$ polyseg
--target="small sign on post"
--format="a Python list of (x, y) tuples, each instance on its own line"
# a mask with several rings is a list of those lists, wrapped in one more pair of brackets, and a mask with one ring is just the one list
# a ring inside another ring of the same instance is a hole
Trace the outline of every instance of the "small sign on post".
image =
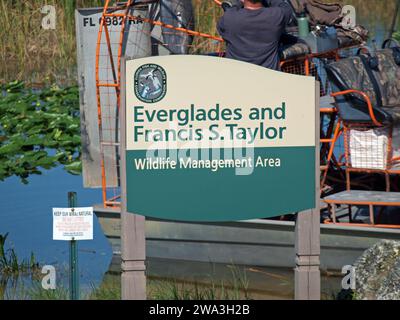
[(78, 248), (77, 241), (88, 240), (93, 240), (93, 207), (81, 208), (76, 208), (77, 204), (77, 194), (71, 191), (68, 195), (68, 202), (69, 208), (53, 208), (53, 240), (64, 241), (70, 241), (70, 300), (79, 300), (79, 284), (78, 261)]
[(53, 240), (64, 241), (72, 241), (93, 240), (93, 208), (53, 208)]

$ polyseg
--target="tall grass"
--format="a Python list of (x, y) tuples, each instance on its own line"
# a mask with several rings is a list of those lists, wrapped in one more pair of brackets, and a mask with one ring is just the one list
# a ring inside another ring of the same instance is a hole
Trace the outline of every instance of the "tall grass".
[[(230, 270), (230, 275), (223, 280), (212, 274), (201, 281), (184, 279), (176, 280), (168, 278), (153, 277), (148, 277), (147, 282), (147, 298), (150, 300), (248, 300), (252, 299), (249, 287), (249, 282), (246, 271), (234, 266), (229, 266)], [(86, 295), (86, 299), (95, 300), (121, 300), (121, 280), (120, 275), (106, 275), (100, 286), (92, 286), (91, 292)]]
[[(0, 58), (2, 62), (0, 66), (0, 84), (14, 80), (24, 80), (31, 83), (57, 82), (64, 83), (74, 79), (76, 60), (76, 50), (74, 24), (74, 11), (76, 7), (99, 6), (103, 1), (97, 0), (46, 0), (26, 1), (0, 0)], [(45, 15), (41, 13), (41, 8), (46, 5), (53, 5), (56, 9), (56, 30), (43, 30), (41, 24)]]
[[(55, 82), (70, 84), (75, 83), (76, 73), (76, 51), (74, 19), (74, 10), (78, 7), (102, 6), (103, 0), (42, 0), (28, 1), (0, 0), (0, 57), (1, 61), (0, 68), (0, 84), (16, 80), (21, 80), (33, 84), (42, 84)], [(354, 5), (357, 9), (358, 16), (367, 27), (375, 29), (378, 25), (388, 29), (393, 17), (396, 0), (326, 0), (326, 2), (337, 2)], [(216, 23), (222, 12), (211, 0), (192, 0), (195, 5), (195, 18), (198, 31), (216, 35)], [(40, 25), (44, 16), (41, 12), (41, 8), (45, 5), (54, 5), (57, 10), (57, 30), (43, 30)], [(218, 47), (216, 43), (196, 37), (192, 52), (216, 51)]]
[(33, 253), (31, 253), (31, 257), (27, 260), (20, 260), (17, 255), (13, 248), (6, 249), (6, 242), (8, 237), (8, 233), (4, 235), (0, 235), (0, 275), (5, 277), (12, 276), (17, 276), (24, 273), (35, 272), (39, 266), (37, 262)]
[[(210, 1), (200, 0), (193, 0), (194, 6), (194, 16), (196, 24), (196, 30), (205, 33), (210, 34), (214, 36), (218, 36), (217, 27), (217, 22), (219, 18), (223, 13), (221, 9)], [(195, 37), (193, 45), (192, 53), (217, 52), (221, 48), (219, 47), (220, 43), (216, 41), (212, 41), (199, 37)]]
[[(69, 300), (69, 291), (67, 288), (60, 286), (58, 287), (54, 290), (47, 290), (43, 289), (40, 281), (34, 281), (31, 287), (24, 289), (21, 288), (20, 292), (23, 297), (24, 295), (26, 300), (42, 300), (40, 301), (46, 300), (44, 301), (51, 300)], [(19, 299), (21, 299), (20, 296)]]
[[(147, 299), (152, 300), (248, 300), (252, 299), (248, 289), (248, 281), (244, 274), (235, 271), (232, 275), (232, 280), (226, 281), (219, 281), (211, 279), (205, 283), (193, 282), (180, 282), (164, 279), (156, 279), (150, 278), (147, 283), (148, 291)], [(24, 281), (15, 282), (10, 285), (2, 287), (0, 281), (0, 299), (13, 300), (69, 300), (69, 289), (62, 284), (57, 284), (56, 290), (47, 290), (43, 289), (39, 278), (34, 278), (30, 281), (22, 282)], [(100, 286), (93, 285), (89, 288), (81, 288), (80, 296), (82, 300), (121, 300), (121, 282), (119, 276), (114, 276), (106, 279)]]

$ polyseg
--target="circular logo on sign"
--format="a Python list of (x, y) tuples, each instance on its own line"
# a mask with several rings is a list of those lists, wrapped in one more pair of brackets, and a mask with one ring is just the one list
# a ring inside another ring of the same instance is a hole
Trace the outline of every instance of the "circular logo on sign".
[(165, 70), (161, 66), (154, 64), (147, 64), (142, 66), (136, 71), (135, 76), (134, 82), (135, 88), (135, 94), (137, 98), (143, 102), (148, 103), (155, 103), (161, 101), (165, 97), (167, 90), (167, 78)]

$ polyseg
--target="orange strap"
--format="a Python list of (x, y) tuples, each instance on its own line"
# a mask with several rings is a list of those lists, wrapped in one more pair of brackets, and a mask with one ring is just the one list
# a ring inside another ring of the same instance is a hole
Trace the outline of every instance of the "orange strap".
[(379, 127), (383, 125), (377, 120), (375, 116), (370, 98), (364, 92), (357, 90), (350, 89), (352, 90), (348, 90), (340, 92), (332, 93), (331, 96), (334, 97), (346, 95), (351, 94), (357, 94), (362, 96), (366, 102), (367, 104), (370, 116), (374, 124), (375, 125)]

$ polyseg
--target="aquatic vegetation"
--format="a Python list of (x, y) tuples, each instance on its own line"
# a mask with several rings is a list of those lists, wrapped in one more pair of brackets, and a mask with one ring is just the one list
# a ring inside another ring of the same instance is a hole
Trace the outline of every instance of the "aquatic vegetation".
[(69, 294), (68, 290), (62, 286), (58, 287), (54, 290), (45, 290), (42, 286), (40, 277), (29, 278), (25, 277), (26, 278), (19, 277), (3, 283), (0, 282), (0, 300), (69, 300)]
[(149, 299), (156, 300), (247, 300), (251, 299), (247, 291), (243, 288), (232, 286), (232, 283), (223, 283), (212, 282), (209, 284), (201, 284), (197, 282), (193, 283), (158, 281), (154, 281), (149, 284)]
[[(153, 300), (232, 300), (239, 299), (250, 300), (251, 296), (248, 289), (249, 285), (245, 272), (238, 270), (240, 269), (232, 266), (230, 278), (226, 281), (218, 280), (212, 276), (206, 282), (186, 281), (176, 281), (169, 279), (162, 279), (149, 277), (147, 281), (147, 293), (148, 299)], [(91, 293), (84, 295), (85, 299), (94, 300), (121, 300), (121, 278), (115, 275), (111, 276), (106, 275), (101, 285), (99, 286), (92, 285), (92, 289)]]
[[(175, 281), (171, 279), (161, 279), (150, 276), (147, 280), (147, 297), (151, 300), (235, 300), (237, 299), (248, 300), (252, 298), (249, 292), (249, 283), (245, 271), (241, 271), (238, 267), (230, 266), (231, 274), (226, 281), (216, 279), (212, 274), (205, 282), (189, 281)], [(106, 275), (101, 284), (99, 285), (92, 284), (90, 289), (85, 292), (81, 291), (81, 300), (121, 300), (121, 279), (119, 275), (114, 274), (112, 275)]]
[(70, 174), (80, 174), (81, 170), (80, 152), (81, 144), (79, 110), (79, 91), (77, 87), (61, 88), (54, 86), (39, 91), (25, 88), (24, 83), (15, 81), (0, 87), (3, 94), (0, 98), (0, 181), (14, 175), (19, 177), (23, 183), (27, 183), (29, 176), (35, 174), (40, 175), (43, 169), (49, 169), (62, 165)]
[(249, 290), (249, 282), (245, 272), (234, 266), (230, 266), (231, 272), (231, 278), (228, 280), (217, 280), (211, 275), (208, 281), (201, 283), (196, 281), (192, 282), (159, 280), (155, 279), (149, 279), (148, 284), (148, 298), (154, 300), (248, 300), (252, 299)]
[[(149, 289), (148, 299), (155, 300), (225, 300), (250, 299), (249, 295), (247, 297), (241, 292), (237, 292), (233, 289), (215, 284), (208, 285), (204, 285), (197, 283), (173, 283), (166, 281), (150, 280), (148, 285)], [(31, 284), (27, 285), (13, 286), (2, 293), (0, 284), (0, 299), (15, 300), (19, 299), (30, 300), (69, 300), (69, 289), (59, 285), (55, 290), (44, 290), (41, 285), (40, 281), (34, 280)], [(86, 291), (80, 293), (81, 300), (121, 300), (121, 286), (116, 281), (106, 286), (102, 285), (97, 288), (93, 286), (92, 290), (88, 292)]]
[(396, 32), (393, 36), (397, 41), (400, 41), (400, 31)]
[(93, 284), (92, 287), (92, 292), (88, 295), (87, 296), (89, 300), (121, 300), (121, 284), (120, 277), (111, 277), (111, 278), (104, 281), (101, 285), (97, 287)]
[(8, 232), (4, 235), (0, 235), (0, 275), (7, 277), (8, 276), (17, 276), (23, 273), (32, 273), (36, 271), (39, 267), (39, 265), (36, 261), (34, 254), (32, 252), (30, 259), (27, 261), (24, 260), (20, 261), (14, 249), (12, 248), (6, 250), (5, 245), (6, 241), (8, 237)]
[(22, 291), (29, 301), (30, 300), (69, 300), (69, 290), (63, 287), (58, 286), (55, 290), (46, 290), (42, 288), (41, 282), (37, 281), (36, 281), (34, 282), (33, 282), (32, 286)]

